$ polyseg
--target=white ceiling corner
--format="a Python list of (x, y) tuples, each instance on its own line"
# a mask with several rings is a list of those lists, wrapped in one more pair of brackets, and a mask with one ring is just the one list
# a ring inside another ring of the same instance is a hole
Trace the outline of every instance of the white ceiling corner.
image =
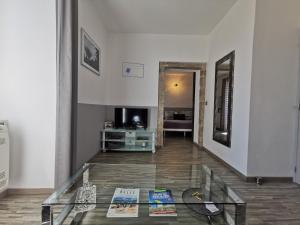
[(129, 33), (142, 33), (165, 34), (199, 35), (208, 35), (227, 13), (237, 0), (88, 0), (94, 2), (98, 8), (102, 20), (107, 29), (112, 32)]

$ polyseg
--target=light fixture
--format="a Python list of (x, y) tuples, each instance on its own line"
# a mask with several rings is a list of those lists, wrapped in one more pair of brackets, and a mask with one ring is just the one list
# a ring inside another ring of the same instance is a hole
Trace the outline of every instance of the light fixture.
[(177, 87), (180, 85), (177, 83), (175, 83), (174, 86)]

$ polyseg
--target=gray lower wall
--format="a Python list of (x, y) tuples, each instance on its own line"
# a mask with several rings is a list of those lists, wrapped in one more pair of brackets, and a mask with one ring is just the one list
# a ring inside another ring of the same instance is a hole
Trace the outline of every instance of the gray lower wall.
[(106, 115), (106, 106), (100, 105), (96, 105), (84, 104), (78, 103), (78, 111), (77, 134), (77, 147), (76, 160), (76, 167), (78, 168), (84, 163), (91, 159), (100, 149), (100, 132), (103, 128)]
[[(116, 106), (95, 105), (78, 103), (77, 136), (77, 150), (75, 158), (75, 164), (77, 169), (86, 162), (90, 160), (100, 149), (100, 139), (101, 141), (100, 132), (104, 126), (104, 121), (109, 120), (114, 121), (114, 110)], [(148, 107), (149, 111), (149, 128), (156, 128), (157, 118), (157, 107)]]

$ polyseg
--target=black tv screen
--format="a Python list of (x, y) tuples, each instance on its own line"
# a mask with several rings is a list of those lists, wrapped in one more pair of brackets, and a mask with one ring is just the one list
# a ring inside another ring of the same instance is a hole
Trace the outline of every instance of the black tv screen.
[(145, 128), (145, 130), (148, 126), (148, 109), (140, 108), (115, 108), (115, 127), (118, 128)]

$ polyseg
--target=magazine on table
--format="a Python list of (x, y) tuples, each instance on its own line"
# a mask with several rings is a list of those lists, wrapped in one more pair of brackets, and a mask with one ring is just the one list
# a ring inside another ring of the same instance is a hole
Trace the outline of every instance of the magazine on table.
[(149, 204), (150, 202), (149, 209), (149, 215), (152, 216), (177, 216), (177, 213), (175, 203), (172, 194), (171, 190), (163, 189), (156, 189), (152, 191), (149, 191)]
[(140, 190), (138, 189), (132, 189), (116, 188), (109, 208), (106, 216), (109, 217), (121, 218), (124, 217), (138, 217), (138, 211), (139, 205), (138, 207), (139, 199), (139, 194)]

